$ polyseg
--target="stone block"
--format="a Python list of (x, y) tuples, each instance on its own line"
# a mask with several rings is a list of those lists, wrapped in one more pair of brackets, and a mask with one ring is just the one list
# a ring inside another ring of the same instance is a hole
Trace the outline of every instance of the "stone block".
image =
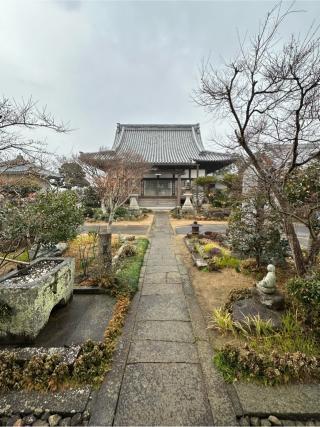
[(232, 306), (232, 316), (234, 321), (243, 322), (246, 317), (260, 316), (262, 320), (266, 321), (270, 320), (273, 327), (278, 329), (281, 325), (281, 316), (282, 312), (272, 310), (262, 304), (254, 298), (247, 298), (235, 302)]
[(23, 273), (15, 272), (10, 273), (1, 280), (0, 285), (0, 305), (8, 307), (8, 315), (0, 317), (0, 342), (9, 344), (13, 344), (33, 341), (47, 322), (53, 308), (58, 305), (64, 305), (69, 301), (73, 294), (74, 272), (75, 266), (73, 258), (51, 258), (46, 259), (40, 259), (31, 263), (31, 267), (42, 261), (53, 260), (59, 262), (57, 265), (51, 268), (49, 272), (31, 281), (24, 280), (14, 283), (10, 281)]
[(285, 307), (285, 302), (284, 297), (280, 292), (276, 291), (272, 294), (266, 294), (262, 292), (259, 288), (252, 288), (251, 290), (252, 294), (256, 300), (267, 307), (272, 310), (283, 310)]

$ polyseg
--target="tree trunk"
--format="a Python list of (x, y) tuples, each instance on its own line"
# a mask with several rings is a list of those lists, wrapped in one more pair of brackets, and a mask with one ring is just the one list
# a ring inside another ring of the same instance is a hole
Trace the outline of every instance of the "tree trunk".
[(310, 237), (309, 253), (308, 258), (308, 265), (311, 267), (315, 266), (316, 262), (317, 262), (317, 258), (320, 252), (320, 235), (313, 239)]
[(295, 265), (296, 271), (299, 276), (303, 276), (306, 272), (306, 270), (303, 255), (301, 248), (300, 243), (297, 237), (292, 220), (288, 216), (284, 216), (284, 227), (285, 231), (292, 253), (293, 258)]
[(111, 243), (112, 239), (112, 235), (110, 231), (108, 230), (104, 231), (106, 232), (102, 232), (99, 234), (100, 246), (100, 252), (102, 260), (102, 270), (108, 273), (111, 273), (112, 269), (112, 247)]
[(275, 197), (278, 204), (280, 208), (281, 215), (283, 220), (285, 234), (289, 244), (294, 262), (296, 271), (299, 276), (303, 276), (306, 272), (306, 269), (303, 255), (300, 243), (299, 241), (294, 227), (292, 217), (288, 214), (291, 212), (291, 208), (289, 204), (283, 197), (280, 192), (275, 191)]

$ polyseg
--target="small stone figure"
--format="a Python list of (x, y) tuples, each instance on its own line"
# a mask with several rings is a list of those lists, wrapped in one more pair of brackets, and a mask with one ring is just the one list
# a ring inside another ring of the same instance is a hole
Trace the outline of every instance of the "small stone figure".
[(276, 291), (276, 283), (275, 266), (271, 264), (270, 263), (267, 267), (268, 274), (267, 272), (267, 274), (261, 281), (257, 283), (257, 289), (266, 294), (274, 294)]

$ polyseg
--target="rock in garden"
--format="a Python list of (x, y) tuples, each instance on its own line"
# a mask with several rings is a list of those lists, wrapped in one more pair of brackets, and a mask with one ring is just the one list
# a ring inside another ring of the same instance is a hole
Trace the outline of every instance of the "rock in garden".
[(50, 412), (47, 408), (43, 414), (42, 413), (41, 420), (46, 421), (49, 419), (50, 415)]
[(271, 310), (257, 301), (253, 298), (247, 298), (235, 302), (232, 306), (232, 314), (233, 320), (241, 323), (247, 321), (247, 317), (258, 316), (265, 321), (270, 321), (273, 327), (278, 328), (282, 325), (281, 316), (281, 312)]
[(33, 426), (47, 426), (49, 425), (46, 421), (42, 420), (36, 420), (33, 424)]
[(49, 416), (48, 420), (50, 427), (54, 427), (57, 426), (62, 418), (60, 415), (56, 414)]
[(261, 426), (264, 427), (270, 427), (272, 425), (270, 421), (267, 419), (261, 419)]
[(32, 414), (25, 416), (23, 419), (24, 424), (27, 425), (31, 425), (36, 421), (36, 417)]
[(308, 420), (310, 421), (307, 421), (305, 425), (308, 426), (310, 426), (311, 427), (316, 425), (312, 420)]
[(82, 417), (81, 413), (76, 413), (76, 414), (72, 416), (71, 421), (71, 426), (79, 426), (81, 423)]
[(18, 419), (19, 421), (20, 417), (18, 415), (14, 415), (16, 416), (13, 416), (7, 419), (6, 426), (13, 426)]
[(250, 426), (250, 420), (248, 416), (243, 416), (245, 417), (241, 417), (239, 424), (244, 427), (246, 426)]
[(260, 418), (258, 417), (250, 417), (250, 425), (253, 426), (260, 426)]
[(71, 424), (71, 417), (67, 417), (62, 419), (61, 419), (59, 423), (59, 426), (64, 426), (64, 427), (72, 425)]
[(283, 420), (282, 422), (283, 426), (285, 426), (289, 427), (294, 426), (296, 425), (295, 421), (291, 420)]
[(43, 411), (43, 409), (41, 408), (35, 408), (34, 413), (34, 414), (36, 417), (40, 417), (42, 415)]
[(271, 423), (272, 425), (277, 426), (282, 426), (282, 422), (275, 416), (271, 415), (268, 418), (268, 419)]
[(13, 425), (13, 427), (22, 427), (24, 424), (22, 419), (20, 418), (18, 418)]
[(89, 411), (84, 411), (83, 414), (83, 420), (88, 420), (90, 418), (90, 414)]

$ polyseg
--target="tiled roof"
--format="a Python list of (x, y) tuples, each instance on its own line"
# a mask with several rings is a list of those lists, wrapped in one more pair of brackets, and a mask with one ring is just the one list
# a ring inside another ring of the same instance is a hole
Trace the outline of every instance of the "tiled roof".
[(159, 125), (125, 124), (118, 124), (114, 143), (111, 152), (105, 152), (105, 155), (109, 157), (112, 153), (123, 154), (131, 152), (140, 156), (147, 162), (153, 164), (189, 164), (195, 161), (212, 162), (231, 162), (230, 156), (206, 150), (202, 142), (199, 124), (178, 124), (174, 125), (170, 124)]
[(57, 178), (61, 176), (57, 173), (50, 171), (51, 170), (42, 169), (30, 163), (20, 164), (7, 163), (7, 164), (3, 163), (1, 164), (0, 165), (0, 174), (7, 175), (26, 175), (31, 174), (29, 175), (35, 174), (44, 177), (55, 177)]

